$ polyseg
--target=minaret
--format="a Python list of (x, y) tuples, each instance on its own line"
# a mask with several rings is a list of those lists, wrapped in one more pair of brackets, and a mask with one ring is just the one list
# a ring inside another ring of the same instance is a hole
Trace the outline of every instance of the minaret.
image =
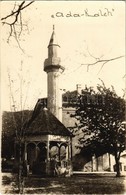
[(62, 66), (61, 65), (61, 60), (59, 56), (58, 57), (58, 52), (60, 48), (60, 47), (57, 42), (55, 33), (54, 24), (53, 26), (53, 30), (48, 47), (48, 58), (45, 60), (44, 65), (44, 70), (47, 74), (47, 92), (48, 94), (47, 99), (48, 97), (47, 103), (47, 107), (62, 123), (62, 103), (61, 99), (63, 99), (60, 97), (61, 95), (59, 87), (59, 78), (60, 74), (66, 69)]

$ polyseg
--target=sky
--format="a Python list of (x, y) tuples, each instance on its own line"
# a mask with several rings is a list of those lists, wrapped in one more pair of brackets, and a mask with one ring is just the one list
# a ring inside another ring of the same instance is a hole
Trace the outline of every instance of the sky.
[[(13, 109), (13, 105), (15, 104), (16, 110), (25, 109), (33, 109), (39, 97), (40, 98), (47, 97), (47, 74), (43, 71), (44, 61), (47, 57), (48, 52), (47, 48), (52, 33), (53, 25), (54, 23), (58, 43), (61, 47), (59, 55), (61, 58), (61, 64), (65, 67), (65, 71), (60, 77), (60, 88), (69, 91), (76, 90), (76, 84), (81, 84), (83, 89), (87, 85), (95, 88), (97, 84), (101, 83), (100, 79), (104, 81), (105, 85), (110, 88), (113, 85), (118, 95), (122, 96), (125, 85), (125, 77), (124, 79), (125, 71), (125, 1), (36, 1), (23, 11), (22, 12), (22, 16), (23, 24), (28, 24), (28, 31), (26, 28), (20, 37), (20, 45), (24, 52), (19, 48), (14, 36), (10, 38), (9, 45), (7, 42), (10, 30), (8, 25), (1, 25), (1, 109), (9, 111)], [(14, 1), (1, 1), (0, 5), (1, 13), (1, 17), (3, 17), (10, 13), (14, 5)], [(87, 64), (95, 62), (97, 58), (109, 60), (123, 55), (124, 57), (109, 62), (104, 65), (101, 70), (102, 63), (90, 67), (87, 72), (87, 66), (81, 64)], [(10, 91), (10, 82), (11, 84), (11, 94)], [(14, 101), (11, 100), (13, 95)], [(21, 82), (21, 77), (22, 79), (22, 85)]]

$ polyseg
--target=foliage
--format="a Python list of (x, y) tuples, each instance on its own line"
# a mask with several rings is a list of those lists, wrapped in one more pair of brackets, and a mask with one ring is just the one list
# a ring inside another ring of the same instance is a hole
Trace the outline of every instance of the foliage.
[(93, 91), (95, 90), (91, 88), (87, 88), (81, 92), (83, 93), (78, 97), (76, 114), (75, 115), (78, 121), (74, 130), (75, 136), (79, 131), (78, 146), (83, 154), (87, 154), (89, 153), (93, 155), (99, 156), (103, 153), (108, 152), (114, 155), (116, 161), (119, 161), (121, 152), (125, 149), (125, 129), (123, 125), (121, 125), (122, 123), (125, 119), (125, 100), (117, 95), (114, 89), (114, 87), (112, 87), (112, 89), (106, 87), (102, 81), (102, 85), (98, 85), (97, 87), (97, 91)]

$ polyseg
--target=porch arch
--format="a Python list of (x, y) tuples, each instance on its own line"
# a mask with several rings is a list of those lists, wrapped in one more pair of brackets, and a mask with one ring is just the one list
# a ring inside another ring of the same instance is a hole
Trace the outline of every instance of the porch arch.
[(29, 166), (30, 170), (31, 169), (34, 161), (35, 161), (36, 157), (36, 144), (33, 142), (31, 142), (27, 144), (27, 162)]
[(47, 148), (46, 143), (42, 142), (39, 142), (37, 145), (38, 150), (37, 161), (40, 162), (45, 162), (47, 157)]

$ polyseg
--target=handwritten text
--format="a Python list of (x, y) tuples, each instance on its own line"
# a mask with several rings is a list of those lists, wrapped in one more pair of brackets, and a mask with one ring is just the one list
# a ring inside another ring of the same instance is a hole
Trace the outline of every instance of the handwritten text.
[(74, 17), (78, 18), (76, 17), (106, 17), (111, 16), (109, 17), (113, 16), (114, 9), (110, 10), (108, 8), (100, 9), (96, 12), (91, 13), (87, 8), (86, 8), (83, 13), (79, 13), (78, 11), (78, 13), (74, 13), (70, 11), (68, 13), (60, 12), (56, 12), (55, 14), (51, 15), (52, 18), (59, 17), (57, 18), (62, 18), (64, 17), (69, 18)]

